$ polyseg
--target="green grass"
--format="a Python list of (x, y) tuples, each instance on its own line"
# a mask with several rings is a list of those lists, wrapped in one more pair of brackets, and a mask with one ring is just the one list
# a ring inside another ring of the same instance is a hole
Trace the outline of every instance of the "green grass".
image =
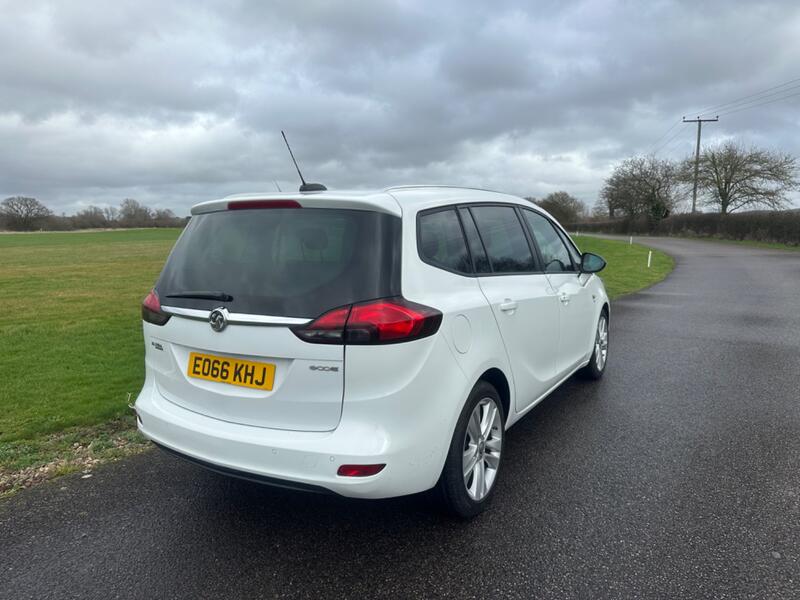
[(0, 356), (0, 443), (30, 438), (76, 426), (90, 425), (125, 415), (127, 392), (137, 393), (143, 377), (141, 324), (139, 318), (140, 302), (157, 277), (166, 256), (180, 230), (140, 230), (87, 233), (58, 233), (15, 235), (0, 235), (0, 295), (3, 299), (5, 317), (0, 323), (0, 339), (3, 347)]
[(589, 236), (574, 236), (574, 240), (582, 252), (591, 252), (601, 256), (608, 262), (607, 266), (600, 274), (609, 295), (612, 299), (650, 286), (665, 278), (674, 269), (674, 260), (663, 252), (653, 249), (651, 268), (646, 267), (649, 248), (635, 243), (631, 245), (623, 241), (603, 239)]
[[(180, 231), (173, 228), (81, 233), (53, 233), (0, 235), (0, 292), (5, 316), (0, 324), (0, 496), (41, 478), (38, 468), (46, 464), (50, 475), (66, 472), (147, 447), (136, 434), (127, 404), (128, 393), (135, 397), (143, 381), (143, 349), (139, 303), (151, 287)], [(608, 260), (608, 268), (601, 274), (612, 297), (648, 286), (664, 277), (672, 269), (672, 259), (655, 250), (652, 269), (646, 269), (647, 248), (620, 242), (580, 236), (576, 240), (582, 250), (596, 252)]]

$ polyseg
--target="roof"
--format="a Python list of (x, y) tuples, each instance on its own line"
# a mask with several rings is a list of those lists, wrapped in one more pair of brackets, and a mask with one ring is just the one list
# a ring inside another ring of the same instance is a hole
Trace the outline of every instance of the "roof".
[(379, 191), (369, 190), (333, 190), (313, 192), (269, 192), (231, 195), (224, 198), (200, 203), (192, 207), (192, 215), (226, 210), (230, 202), (253, 200), (297, 200), (305, 207), (314, 208), (329, 207), (332, 203), (341, 208), (368, 210), (376, 210), (400, 216), (404, 209), (419, 210), (451, 203), (472, 202), (500, 202), (520, 204), (530, 206), (529, 202), (521, 198), (499, 192), (474, 188), (439, 185), (412, 185), (390, 187)]

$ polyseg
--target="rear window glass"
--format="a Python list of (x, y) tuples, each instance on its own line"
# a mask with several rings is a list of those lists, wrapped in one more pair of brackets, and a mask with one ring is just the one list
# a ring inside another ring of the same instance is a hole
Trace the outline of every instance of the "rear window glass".
[(470, 259), (457, 214), (453, 208), (419, 215), (419, 249), (422, 259), (436, 266), (462, 273), (469, 273), (471, 269)]
[[(279, 316), (313, 318), (332, 308), (359, 301), (400, 294), (400, 218), (370, 211), (335, 209), (254, 209), (201, 214), (193, 217), (172, 252), (156, 286), (162, 305), (209, 310), (218, 306), (226, 306), (231, 312)], [(201, 299), (169, 298), (170, 294), (205, 291), (221, 292), (234, 298), (229, 302)]]
[(475, 206), (470, 208), (492, 266), (493, 272), (498, 273), (529, 272), (534, 271), (536, 267), (525, 233), (514, 209), (507, 206)]
[(491, 268), (478, 232), (470, 212), (465, 208), (460, 208), (459, 211), (464, 230), (468, 241), (476, 273), (487, 273), (491, 272)]

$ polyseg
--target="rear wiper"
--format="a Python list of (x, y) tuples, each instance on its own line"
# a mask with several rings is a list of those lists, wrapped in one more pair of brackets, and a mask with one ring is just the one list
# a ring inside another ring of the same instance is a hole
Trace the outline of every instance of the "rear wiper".
[(233, 300), (233, 296), (223, 292), (215, 291), (186, 291), (166, 295), (167, 298), (176, 298), (199, 299), (213, 300), (225, 302), (229, 302)]

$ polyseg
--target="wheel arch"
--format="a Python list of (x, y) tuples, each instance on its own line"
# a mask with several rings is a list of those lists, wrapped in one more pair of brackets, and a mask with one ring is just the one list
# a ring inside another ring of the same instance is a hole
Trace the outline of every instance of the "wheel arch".
[(498, 392), (504, 412), (507, 423), (509, 419), (509, 413), (511, 406), (511, 389), (509, 381), (503, 371), (496, 367), (492, 367), (483, 372), (476, 382), (484, 381), (492, 385)]

